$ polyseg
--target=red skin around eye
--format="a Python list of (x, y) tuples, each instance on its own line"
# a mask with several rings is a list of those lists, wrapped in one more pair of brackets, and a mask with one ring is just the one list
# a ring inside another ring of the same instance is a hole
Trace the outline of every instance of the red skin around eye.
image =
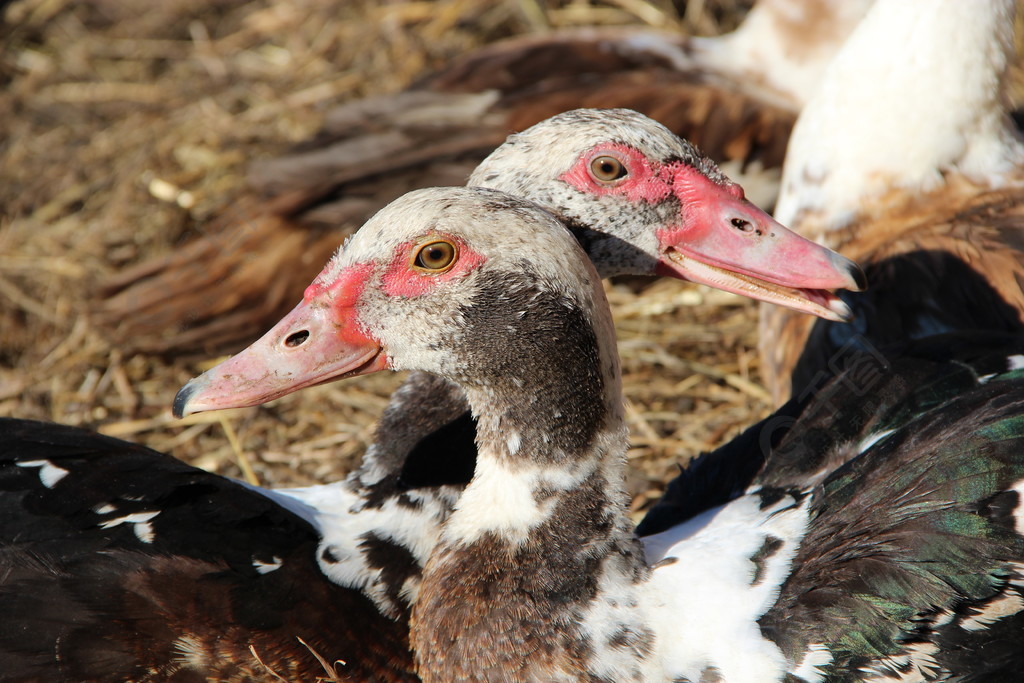
[[(610, 143), (593, 148), (581, 156), (575, 165), (562, 175), (560, 179), (581, 191), (602, 196), (609, 195), (623, 195), (631, 202), (643, 201), (652, 204), (665, 200), (672, 192), (671, 173), (665, 174), (669, 167), (653, 163), (637, 150), (622, 144)], [(604, 155), (614, 156), (624, 163), (629, 174), (619, 182), (605, 183), (596, 180), (589, 169), (594, 159)]]
[[(652, 161), (635, 149), (626, 145), (610, 143), (595, 147), (581, 156), (575, 165), (561, 176), (561, 180), (581, 191), (602, 196), (621, 195), (633, 202), (659, 203), (673, 194), (678, 197), (682, 206), (698, 203), (705, 189), (714, 188), (713, 194), (724, 192), (741, 201), (744, 197), (742, 187), (732, 183), (722, 186), (707, 178), (695, 168), (679, 161), (664, 164)], [(589, 169), (594, 159), (604, 155), (610, 155), (622, 160), (628, 171), (628, 175), (618, 182), (604, 183), (595, 179)]]
[[(672, 223), (658, 231), (659, 243), (679, 245), (689, 243), (700, 244), (702, 240), (719, 240), (719, 221), (701, 220), (705, 215), (715, 210), (723, 199), (741, 201), (745, 198), (742, 188), (734, 183), (719, 185), (688, 164), (678, 161), (663, 164), (651, 160), (633, 148), (620, 144), (604, 144), (596, 147), (583, 154), (572, 168), (561, 176), (561, 180), (581, 191), (602, 196), (623, 196), (631, 202), (658, 203), (674, 195), (678, 200), (681, 215)], [(592, 160), (603, 155), (611, 155), (621, 160), (628, 170), (628, 175), (618, 182), (604, 183), (595, 179), (590, 170)], [(735, 238), (735, 235), (725, 234), (722, 239)]]
[(399, 246), (383, 277), (383, 287), (386, 294), (396, 297), (416, 297), (427, 293), (439, 285), (467, 274), (485, 261), (483, 256), (471, 250), (462, 241), (450, 236), (438, 235), (439, 238), (456, 245), (458, 252), (456, 264), (445, 272), (440, 274), (414, 269), (415, 250), (423, 241), (405, 243)]
[[(456, 245), (458, 252), (456, 265), (444, 273), (436, 274), (414, 268), (413, 264), (415, 257), (414, 250), (423, 240), (399, 245), (383, 276), (383, 287), (386, 294), (399, 297), (413, 297), (427, 293), (437, 285), (465, 275), (485, 261), (484, 257), (468, 248), (462, 241), (450, 236), (438, 235), (438, 239), (446, 240)], [(330, 305), (335, 308), (354, 306), (358, 301), (374, 269), (371, 263), (350, 265), (328, 281), (326, 273), (333, 267), (329, 266), (305, 290), (303, 299), (308, 303), (318, 298), (329, 297)]]

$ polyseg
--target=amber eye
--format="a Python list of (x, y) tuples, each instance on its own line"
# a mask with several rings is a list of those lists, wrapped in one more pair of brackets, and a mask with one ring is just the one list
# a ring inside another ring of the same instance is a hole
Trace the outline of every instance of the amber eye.
[(434, 272), (448, 270), (454, 263), (457, 256), (457, 249), (455, 245), (446, 241), (433, 241), (422, 246), (418, 251), (413, 264), (420, 269)]
[(591, 172), (596, 179), (602, 182), (612, 182), (620, 179), (626, 176), (628, 172), (624, 164), (617, 159), (611, 156), (600, 156), (593, 159), (590, 165)]

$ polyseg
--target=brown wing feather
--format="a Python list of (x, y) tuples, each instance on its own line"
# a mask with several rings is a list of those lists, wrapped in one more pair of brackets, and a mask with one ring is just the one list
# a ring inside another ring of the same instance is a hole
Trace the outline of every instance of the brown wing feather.
[[(916, 252), (946, 253), (962, 262), (985, 280), (1002, 303), (1015, 310), (1019, 319), (1024, 322), (1024, 190), (1017, 188), (987, 191), (955, 182), (941, 190), (904, 203), (900, 208), (886, 211), (883, 216), (860, 221), (833, 236), (831, 245), (866, 268), (894, 256)], [(791, 376), (815, 322), (813, 318), (776, 307), (764, 306), (762, 310), (760, 337), (762, 360), (762, 377), (777, 402), (781, 403), (789, 396)], [(893, 197), (883, 198), (880, 205), (891, 206), (897, 200)], [(898, 287), (892, 296), (899, 296)]]
[(545, 79), (577, 78), (583, 76), (600, 77), (628, 71), (649, 69), (672, 69), (675, 62), (687, 60), (686, 40), (675, 33), (661, 33), (648, 29), (624, 28), (593, 28), (561, 31), (540, 35), (515, 37), (494, 43), (455, 60), (442, 70), (424, 79), (420, 85), (435, 91), (471, 93), (493, 89), (505, 93), (525, 92)]

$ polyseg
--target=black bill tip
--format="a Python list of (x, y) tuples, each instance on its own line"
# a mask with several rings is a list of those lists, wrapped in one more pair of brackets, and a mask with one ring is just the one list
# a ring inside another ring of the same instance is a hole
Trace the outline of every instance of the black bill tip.
[(174, 399), (172, 407), (172, 413), (175, 418), (182, 418), (187, 414), (186, 410), (188, 402), (195, 392), (195, 385), (194, 381), (190, 381), (178, 391)]

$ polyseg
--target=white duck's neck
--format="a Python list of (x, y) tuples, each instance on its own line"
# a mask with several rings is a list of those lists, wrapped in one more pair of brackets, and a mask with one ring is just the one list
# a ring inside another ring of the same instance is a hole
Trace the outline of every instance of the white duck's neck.
[(1024, 149), (1008, 116), (1003, 87), (1013, 50), (1014, 0), (967, 2), (960, 0), (934, 0), (924, 5), (903, 0), (878, 0), (826, 71), (822, 85), (801, 114), (790, 140), (776, 217), (815, 238), (847, 225), (894, 190), (911, 197), (940, 188), (954, 175), (994, 189), (1015, 181), (1017, 168), (1024, 162)]
[[(600, 318), (596, 344), (567, 340), (569, 325), (550, 339), (564, 354), (552, 356), (541, 335), (531, 335), (540, 352), (482, 386), (466, 385), (467, 395), (477, 421), (478, 456), (475, 474), (442, 532), (441, 540), (428, 561), (412, 621), (412, 641), (421, 675), (427, 681), (476, 680), (580, 680), (595, 672), (611, 680), (640, 680), (641, 652), (649, 654), (653, 637), (640, 616), (639, 591), (648, 575), (643, 553), (626, 513), (624, 478), (626, 436), (619, 371), (610, 320)], [(528, 368), (526, 375), (517, 376), (518, 367)], [(608, 641), (618, 643), (609, 654)]]
[(690, 42), (694, 60), (700, 65), (717, 72), (731, 75), (744, 84), (765, 86), (783, 97), (785, 103), (797, 110), (805, 104), (820, 82), (823, 72), (850, 33), (866, 13), (872, 0), (759, 0), (734, 32), (722, 36), (707, 38), (693, 37)]

